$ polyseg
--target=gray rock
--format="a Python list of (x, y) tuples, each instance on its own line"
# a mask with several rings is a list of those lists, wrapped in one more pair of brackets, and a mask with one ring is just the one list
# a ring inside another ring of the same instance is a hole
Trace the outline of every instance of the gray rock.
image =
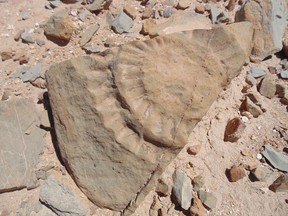
[(251, 173), (255, 178), (256, 180), (260, 181), (264, 181), (268, 178), (269, 172), (269, 170), (265, 167), (259, 167), (261, 166), (258, 167), (251, 171)]
[(97, 45), (93, 46), (83, 47), (83, 48), (87, 54), (96, 53), (102, 52), (103, 51), (103, 47), (99, 46), (100, 45)]
[(261, 84), (259, 90), (260, 94), (266, 97), (271, 99), (272, 98), (275, 96), (276, 90), (276, 85), (275, 80), (273, 76), (274, 75), (269, 74), (264, 77), (264, 78), (261, 82)]
[(218, 22), (218, 18), (219, 20), (223, 15), (223, 14), (220, 8), (216, 7), (215, 5), (211, 5), (210, 12), (210, 18), (213, 24), (217, 23)]
[(254, 118), (256, 118), (262, 114), (263, 112), (260, 107), (256, 104), (248, 97), (247, 96), (244, 102), (244, 104), (246, 111), (250, 112)]
[(29, 11), (25, 10), (23, 10), (20, 14), (20, 15), (22, 19), (23, 20), (27, 20), (30, 16), (30, 15)]
[(255, 78), (258, 78), (263, 76), (266, 75), (265, 69), (264, 71), (262, 68), (252, 67), (249, 72), (250, 75)]
[(280, 77), (283, 79), (288, 79), (288, 70), (284, 70), (280, 72)]
[(171, 15), (172, 17), (172, 15), (174, 12), (172, 8), (167, 8), (163, 10), (162, 15), (164, 18), (169, 18)]
[(282, 39), (286, 25), (287, 9), (287, 4), (285, 0), (251, 0), (246, 2), (246, 4), (236, 13), (235, 20), (236, 22), (243, 21), (248, 21), (252, 23), (255, 31), (253, 41), (254, 41), (252, 53), (251, 60), (256, 61), (260, 61), (272, 54), (276, 53), (282, 49)]
[(42, 151), (43, 147), (43, 137), (44, 131), (35, 126), (35, 122), (39, 120), (36, 111), (33, 100), (24, 98), (26, 99), (3, 101), (0, 104), (0, 149), (2, 166), (0, 166), (0, 193), (4, 192), (17, 190), (23, 188), (37, 186), (35, 183), (36, 178), (34, 170), (36, 164), (37, 164), (39, 155)]
[(264, 145), (265, 149), (261, 153), (270, 163), (273, 167), (282, 171), (288, 172), (288, 156), (282, 153), (275, 150), (270, 146), (268, 145)]
[(95, 0), (93, 1), (88, 1), (87, 9), (92, 12), (97, 12), (102, 10), (103, 9), (108, 9), (108, 8), (112, 2), (112, 0)]
[(93, 36), (98, 30), (101, 27), (99, 26), (101, 25), (97, 24), (95, 25), (94, 25), (90, 27), (86, 30), (85, 31), (81, 36), (80, 42), (79, 43), (82, 48), (86, 43), (88, 43), (90, 41)]
[(83, 208), (78, 199), (76, 198), (74, 193), (66, 186), (57, 181), (55, 177), (52, 175), (50, 175), (40, 189), (40, 201), (44, 204), (59, 216), (84, 216), (87, 214), (87, 210)]
[(192, 191), (192, 187), (191, 180), (184, 172), (177, 170), (176, 170), (174, 178), (174, 182), (172, 192), (176, 200), (177, 204), (179, 204), (183, 209), (188, 210), (191, 205), (192, 197), (193, 199)]
[(30, 32), (28, 31), (24, 31), (26, 32), (21, 33), (21, 36), (22, 42), (27, 43), (34, 43), (35, 42)]
[(207, 192), (203, 190), (201, 190), (198, 192), (198, 196), (199, 198), (202, 202), (204, 206), (210, 210), (211, 209), (217, 208), (216, 207), (217, 203), (217, 199), (213, 193)]
[(88, 16), (92, 14), (87, 10), (86, 9), (82, 11), (78, 14), (78, 19), (82, 21), (82, 22), (86, 22), (85, 21), (87, 17)]
[(45, 41), (41, 39), (36, 39), (36, 43), (38, 46), (42, 46), (45, 45)]
[(58, 6), (62, 3), (61, 2), (60, 0), (51, 0), (53, 1), (49, 1), (49, 3), (52, 9), (54, 9), (58, 7), (60, 7)]
[(127, 14), (122, 11), (116, 16), (112, 23), (112, 28), (116, 33), (120, 33), (120, 34), (125, 32), (129, 32), (133, 25), (133, 19), (130, 18)]
[(199, 191), (204, 185), (205, 184), (203, 176), (199, 175), (195, 177), (194, 177), (192, 181), (193, 185), (193, 190), (195, 191)]
[(41, 74), (42, 68), (40, 63), (37, 64), (29, 69), (26, 69), (27, 67), (19, 69), (20, 70), (15, 72), (14, 77), (18, 77), (18, 78), (22, 79), (23, 82), (33, 81), (37, 78), (41, 76)]

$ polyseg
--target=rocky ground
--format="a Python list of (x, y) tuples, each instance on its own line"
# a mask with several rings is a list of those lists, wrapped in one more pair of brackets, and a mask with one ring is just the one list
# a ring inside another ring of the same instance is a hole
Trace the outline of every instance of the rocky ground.
[[(120, 215), (119, 212), (101, 208), (93, 204), (77, 186), (64, 166), (57, 144), (47, 97), (47, 90), (45, 73), (53, 63), (85, 55), (95, 57), (130, 41), (142, 41), (159, 36), (176, 32), (215, 28), (239, 21), (257, 19), (257, 13), (249, 19), (249, 6), (244, 14), (237, 12), (247, 1), (226, 0), (172, 0), (114, 1), (46, 0), (0, 0), (1, 11), (0, 28), (1, 43), (0, 48), (1, 59), (0, 66), (0, 153), (0, 215)], [(263, 15), (262, 26), (264, 30), (254, 33), (254, 49), (249, 61), (243, 67), (240, 73), (218, 97), (204, 117), (195, 127), (189, 136), (187, 143), (174, 160), (170, 163), (161, 176), (158, 184), (146, 197), (133, 215), (283, 215), (288, 215), (288, 155), (288, 83), (288, 57), (287, 1), (275, 1), (273, 7), (269, 8), (269, 0), (265, 0), (260, 10), (255, 1), (249, 1), (256, 11), (264, 12), (271, 10), (275, 20)], [(268, 24), (274, 28), (264, 29)], [(190, 15), (194, 11), (198, 16)]]

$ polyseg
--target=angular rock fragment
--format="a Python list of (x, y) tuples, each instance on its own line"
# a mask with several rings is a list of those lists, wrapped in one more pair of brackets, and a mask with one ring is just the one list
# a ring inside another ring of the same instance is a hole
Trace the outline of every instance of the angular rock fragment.
[(235, 182), (243, 178), (244, 176), (245, 178), (245, 171), (243, 167), (241, 166), (234, 166), (236, 165), (233, 166), (229, 169), (226, 170), (226, 175), (229, 181), (231, 182)]
[(192, 190), (192, 185), (191, 180), (184, 172), (177, 170), (176, 170), (174, 178), (174, 183), (173, 187), (172, 192), (176, 201), (183, 209), (188, 210), (191, 205), (192, 197), (193, 199)]
[(209, 210), (215, 208), (217, 204), (217, 199), (213, 193), (207, 192), (203, 190), (199, 190), (201, 191), (198, 191), (198, 195), (200, 200), (201, 200), (205, 207), (209, 209)]
[(260, 107), (256, 104), (248, 97), (246, 97), (245, 101), (243, 103), (246, 111), (247, 111), (252, 114), (253, 117), (256, 118), (262, 114), (263, 112)]
[(271, 99), (272, 98), (275, 96), (276, 90), (276, 85), (273, 75), (269, 75), (271, 74), (267, 75), (266, 75), (262, 81), (259, 89), (260, 94), (266, 97)]
[(132, 18), (129, 17), (126, 13), (122, 12), (117, 15), (112, 23), (112, 29), (117, 33), (125, 33), (129, 32), (129, 31), (132, 27), (133, 26), (133, 22)]
[(81, 36), (80, 42), (79, 43), (82, 48), (86, 43), (88, 43), (90, 41), (93, 36), (98, 30), (101, 27), (99, 26), (101, 25), (97, 24), (95, 25), (94, 25), (88, 28)]
[(189, 210), (190, 216), (206, 216), (206, 212), (204, 207), (201, 201), (197, 196), (197, 195), (193, 197), (193, 204), (190, 208)]
[(112, 0), (96, 0), (92, 1), (88, 1), (89, 4), (87, 5), (87, 9), (92, 12), (98, 12), (104, 9), (108, 9), (109, 7), (112, 2)]
[(165, 168), (184, 146), (191, 131), (204, 115), (223, 88), (228, 85), (230, 80), (237, 76), (241, 67), (247, 60), (251, 51), (252, 39), (252, 24), (244, 22), (210, 30), (200, 30), (157, 37), (146, 41), (134, 41), (94, 57), (78, 57), (58, 64), (52, 65), (46, 74), (47, 86), (54, 119), (56, 132), (62, 156), (67, 166), (81, 190), (98, 206), (105, 207), (126, 213), (132, 213), (157, 182), (157, 180)]
[(43, 146), (43, 131), (36, 127), (35, 122), (38, 121), (37, 112), (32, 99), (19, 99), (21, 100), (0, 101), (0, 151), (1, 155), (0, 166), (0, 193), (17, 190), (27, 187), (34, 188), (37, 184), (34, 169), (38, 161), (39, 154), (42, 152)]
[(288, 172), (288, 156), (280, 152), (278, 152), (272, 148), (272, 147), (268, 145), (264, 145), (265, 149), (264, 150), (261, 154), (270, 162), (273, 167), (278, 169), (282, 171)]
[(226, 126), (224, 137), (224, 141), (235, 142), (240, 138), (242, 133), (244, 130), (246, 126), (245, 125), (241, 120), (241, 119), (236, 117), (228, 121), (228, 122)]
[(73, 31), (72, 23), (66, 10), (62, 10), (64, 11), (60, 11), (51, 16), (50, 18), (47, 22), (43, 27), (45, 35), (53, 40), (53, 39), (62, 40), (66, 42), (68, 42), (70, 39), (72, 35)]
[(260, 0), (262, 1), (254, 0), (246, 1), (246, 4), (236, 13), (235, 20), (236, 22), (243, 21), (247, 21), (252, 22), (255, 30), (253, 38), (253, 48), (251, 56), (251, 60), (256, 61), (260, 61), (272, 54), (277, 52), (282, 49), (282, 39), (286, 25), (287, 9), (287, 4), (285, 0)]
[(269, 186), (270, 187), (268, 188), (274, 192), (287, 192), (288, 190), (288, 174), (285, 174), (280, 176)]

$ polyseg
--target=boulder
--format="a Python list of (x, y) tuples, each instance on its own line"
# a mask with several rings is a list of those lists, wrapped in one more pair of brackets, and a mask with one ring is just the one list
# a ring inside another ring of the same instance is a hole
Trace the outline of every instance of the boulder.
[(0, 103), (0, 150), (1, 154), (0, 167), (0, 193), (17, 190), (24, 188), (33, 188), (37, 186), (36, 176), (34, 170), (35, 167), (38, 162), (38, 158), (43, 148), (43, 131), (37, 127), (35, 123), (39, 120), (35, 106), (32, 99), (18, 99), (20, 100), (2, 101)]
[(53, 40), (61, 40), (67, 42), (69, 41), (72, 35), (73, 31), (72, 23), (66, 10), (61, 10), (63, 11), (59, 11), (52, 15), (46, 23), (46, 24), (43, 25), (44, 32), (47, 37)]
[(157, 180), (165, 168), (184, 146), (191, 131), (205, 114), (220, 92), (228, 85), (230, 80), (239, 74), (240, 69), (250, 55), (252, 40), (252, 25), (244, 22), (210, 30), (199, 30), (162, 36), (144, 41), (135, 41), (93, 57), (79, 57), (52, 65), (46, 74), (47, 86), (54, 119), (56, 132), (62, 157), (71, 174), (79, 187), (96, 205), (123, 212), (128, 214), (134, 211), (151, 189), (156, 186)]
[(285, 29), (286, 25), (287, 9), (287, 4), (285, 0), (261, 0), (263, 1), (255, 0), (250, 0), (236, 13), (235, 20), (236, 22), (243, 21), (248, 21), (252, 23), (255, 31), (253, 38), (253, 48), (251, 56), (251, 60), (256, 61), (260, 61), (272, 54), (276, 53), (282, 49), (282, 39)]

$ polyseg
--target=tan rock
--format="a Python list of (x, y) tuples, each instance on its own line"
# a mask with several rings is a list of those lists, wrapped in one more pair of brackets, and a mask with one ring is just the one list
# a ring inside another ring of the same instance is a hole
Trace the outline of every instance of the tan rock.
[(45, 35), (49, 38), (54, 39), (62, 40), (67, 42), (68, 41), (69, 41), (72, 35), (73, 31), (72, 23), (66, 10), (61, 10), (63, 11), (59, 11), (52, 15), (48, 21), (47, 22), (43, 27)]
[(191, 1), (189, 0), (179, 0), (177, 7), (177, 9), (182, 9), (183, 10), (189, 7), (191, 3)]
[(197, 4), (195, 7), (195, 12), (201, 14), (203, 14), (206, 10), (204, 5), (202, 4)]
[(276, 1), (272, 0), (260, 0), (262, 1), (254, 0), (246, 1), (246, 2), (242, 8), (236, 13), (235, 20), (236, 22), (243, 21), (248, 21), (253, 23), (254, 29), (253, 44), (253, 48), (251, 56), (251, 60), (256, 62), (262, 60), (268, 56), (281, 50), (282, 48), (282, 39), (286, 25), (287, 9), (287, 4), (285, 0), (280, 0)]
[(245, 178), (245, 171), (243, 167), (241, 166), (234, 166), (236, 165), (233, 166), (228, 170), (226, 172), (227, 177), (230, 182), (235, 182), (243, 178), (244, 176)]
[(124, 8), (123, 9), (124, 12), (130, 17), (134, 20), (135, 19), (137, 15), (137, 11), (135, 7), (131, 6), (131, 4), (125, 4)]
[(201, 149), (201, 145), (198, 144), (190, 147), (188, 147), (187, 152), (189, 154), (194, 155), (198, 154)]
[(193, 204), (190, 208), (189, 211), (190, 216), (206, 216), (206, 213), (205, 208), (202, 203), (200, 199), (196, 196), (194, 196), (193, 200)]
[(14, 54), (13, 51), (2, 51), (0, 54), (0, 55), (2, 59), (2, 61), (5, 61), (13, 58)]
[(260, 87), (259, 91), (261, 95), (266, 96), (264, 97), (270, 98), (270, 99), (274, 97), (276, 92), (276, 85), (275, 80), (273, 75), (268, 74), (268, 75), (265, 76), (262, 81)]
[(154, 13), (153, 8), (150, 7), (146, 7), (142, 15), (142, 19), (146, 19), (151, 17), (153, 14)]
[(269, 186), (270, 187), (268, 188), (274, 192), (287, 192), (288, 190), (288, 175), (286, 174), (282, 175), (281, 175)]
[(153, 29), (156, 25), (156, 21), (153, 19), (146, 19), (148, 20), (144, 20), (143, 23), (141, 33), (144, 35), (148, 35), (150, 33), (151, 29)]
[(252, 114), (253, 117), (256, 118), (262, 114), (263, 112), (260, 107), (253, 102), (249, 97), (246, 97), (245, 101), (243, 102), (246, 110), (247, 111)]
[(184, 146), (191, 131), (204, 115), (219, 94), (239, 72), (250, 53), (253, 31), (250, 23), (239, 23), (211, 30), (200, 30), (157, 37), (150, 40), (131, 42), (122, 46), (103, 55), (97, 55), (93, 58), (88, 56), (71, 59), (58, 64), (52, 65), (46, 74), (47, 86), (54, 119), (56, 132), (60, 150), (66, 165), (80, 189), (97, 205), (130, 214), (134, 211), (151, 189), (155, 188), (158, 178), (166, 167)]
[(198, 15), (190, 12), (182, 11), (178, 12), (174, 14), (163, 23), (156, 26), (151, 30), (150, 35), (154, 37), (160, 35), (164, 35), (178, 32), (194, 30), (195, 29), (211, 29), (211, 21), (207, 17)]
[(170, 188), (169, 188), (168, 184), (161, 179), (159, 179), (155, 190), (157, 193), (163, 196), (168, 196), (170, 192)]

